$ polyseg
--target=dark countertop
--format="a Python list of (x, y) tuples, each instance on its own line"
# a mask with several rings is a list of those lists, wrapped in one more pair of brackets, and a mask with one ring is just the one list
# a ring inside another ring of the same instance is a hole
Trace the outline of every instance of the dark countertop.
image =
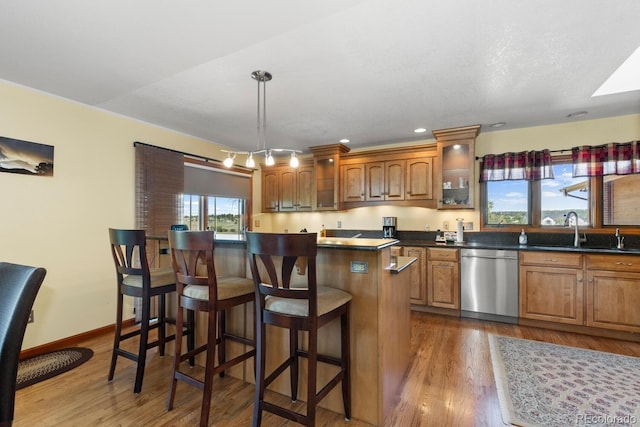
[[(464, 233), (464, 243), (440, 243), (435, 241), (437, 231), (397, 231), (397, 237), (400, 246), (457, 248), (462, 249), (468, 248), (537, 251), (589, 253), (597, 254), (640, 255), (640, 235), (624, 234), (626, 246), (624, 249), (615, 249), (615, 239), (613, 233), (591, 233), (587, 230), (580, 230), (580, 236), (586, 231), (587, 241), (577, 248), (573, 246), (573, 233), (570, 229), (564, 233), (555, 231), (549, 233), (541, 232), (528, 232), (528, 245), (518, 245), (519, 232), (481, 231), (470, 231)], [(327, 230), (328, 236), (351, 236), (358, 234), (368, 238), (374, 238), (382, 235), (382, 230)]]
[(589, 245), (579, 247), (575, 247), (570, 245), (565, 246), (537, 244), (533, 245), (524, 245), (494, 242), (489, 242), (485, 243), (481, 242), (446, 243), (439, 243), (434, 241), (418, 240), (400, 240), (399, 246), (434, 247), (468, 249), (468, 248), (487, 249), (518, 250), (535, 251), (567, 252), (590, 253), (623, 254), (636, 255), (640, 255), (640, 249), (619, 249), (607, 247), (597, 246), (590, 247)]

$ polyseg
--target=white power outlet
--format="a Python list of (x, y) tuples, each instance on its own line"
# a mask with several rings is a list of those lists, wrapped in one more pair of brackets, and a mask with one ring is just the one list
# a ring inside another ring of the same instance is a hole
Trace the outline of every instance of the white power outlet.
[(445, 230), (449, 230), (449, 221), (445, 220), (444, 222), (443, 220), (443, 229)]
[(340, 229), (342, 228), (342, 221), (337, 221), (337, 228)]

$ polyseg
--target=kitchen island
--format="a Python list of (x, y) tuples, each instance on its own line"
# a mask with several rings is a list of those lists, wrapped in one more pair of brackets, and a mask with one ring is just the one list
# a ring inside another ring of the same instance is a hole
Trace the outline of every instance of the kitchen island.
[[(318, 242), (317, 277), (319, 284), (336, 287), (352, 294), (350, 318), (351, 322), (351, 382), (352, 418), (375, 425), (383, 425), (385, 417), (391, 411), (410, 360), (410, 331), (409, 270), (416, 258), (391, 256), (391, 247), (399, 242), (391, 239), (320, 238)], [(268, 326), (267, 337), (267, 371), (271, 370), (288, 356), (288, 331)], [(335, 356), (340, 355), (340, 328), (339, 319), (319, 330), (319, 352)], [(342, 414), (343, 408), (340, 387), (336, 387), (319, 405)], [(232, 326), (246, 331), (253, 320), (253, 314), (251, 306), (244, 313), (244, 323), (236, 313), (229, 319)], [(270, 385), (269, 389), (290, 396), (289, 376), (287, 371)], [(324, 385), (335, 371), (335, 367), (318, 364), (318, 385)], [(301, 400), (306, 400), (306, 360), (302, 359), (301, 364), (299, 391)], [(253, 383), (253, 360), (245, 362), (242, 379)], [(300, 274), (293, 280), (293, 284), (306, 284), (306, 277)], [(235, 371), (230, 374), (238, 377)]]
[[(352, 295), (350, 316), (351, 340), (351, 382), (352, 418), (372, 424), (381, 426), (392, 408), (410, 361), (410, 270), (417, 259), (410, 257), (392, 256), (391, 248), (400, 242), (394, 239), (360, 238), (329, 238), (318, 238), (317, 273), (318, 284), (342, 289)], [(242, 241), (216, 241), (214, 256), (217, 276), (250, 276), (246, 255), (246, 243)], [(267, 326), (267, 371), (271, 370), (288, 356), (288, 330)], [(227, 313), (227, 329), (234, 333), (251, 337), (254, 311), (253, 303), (239, 307), (235, 307)], [(338, 319), (319, 330), (319, 353), (340, 356), (340, 325)], [(255, 383), (253, 358), (226, 371), (229, 375), (251, 383)], [(344, 414), (340, 387), (336, 387), (320, 402), (320, 406)], [(285, 371), (268, 389), (290, 396), (289, 374)], [(321, 363), (318, 367), (318, 386), (323, 385), (331, 378), (335, 368)], [(299, 399), (306, 401), (306, 360), (302, 358), (300, 370)], [(244, 351), (243, 345), (229, 341), (227, 347), (228, 359)], [(306, 285), (306, 270), (302, 267), (292, 280), (292, 285)], [(206, 340), (206, 329), (200, 326), (197, 330), (197, 342)], [(206, 320), (199, 315), (197, 324), (204, 325)], [(204, 364), (204, 358), (196, 357), (197, 364)], [(166, 265), (171, 261), (164, 259), (161, 264)], [(169, 255), (161, 250), (163, 259)]]

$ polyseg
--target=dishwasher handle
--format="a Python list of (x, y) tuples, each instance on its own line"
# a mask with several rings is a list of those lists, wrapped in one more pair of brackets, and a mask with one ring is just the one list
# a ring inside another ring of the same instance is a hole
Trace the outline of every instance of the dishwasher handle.
[(517, 256), (492, 256), (472, 255), (461, 255), (461, 258), (490, 259), (495, 260), (500, 259), (513, 260), (517, 259)]

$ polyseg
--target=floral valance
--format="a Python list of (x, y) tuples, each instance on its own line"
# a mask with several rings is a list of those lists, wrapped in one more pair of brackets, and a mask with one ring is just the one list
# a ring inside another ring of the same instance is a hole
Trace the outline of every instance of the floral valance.
[(593, 146), (581, 146), (572, 148), (573, 177), (584, 176), (623, 175), (640, 173), (640, 141), (633, 141), (625, 143), (610, 143), (605, 145)]
[(549, 150), (546, 149), (541, 151), (525, 151), (516, 153), (512, 152), (501, 154), (489, 154), (482, 157), (480, 164), (480, 182), (490, 181), (513, 180), (531, 180), (552, 179), (554, 178), (551, 160), (551, 155)]

